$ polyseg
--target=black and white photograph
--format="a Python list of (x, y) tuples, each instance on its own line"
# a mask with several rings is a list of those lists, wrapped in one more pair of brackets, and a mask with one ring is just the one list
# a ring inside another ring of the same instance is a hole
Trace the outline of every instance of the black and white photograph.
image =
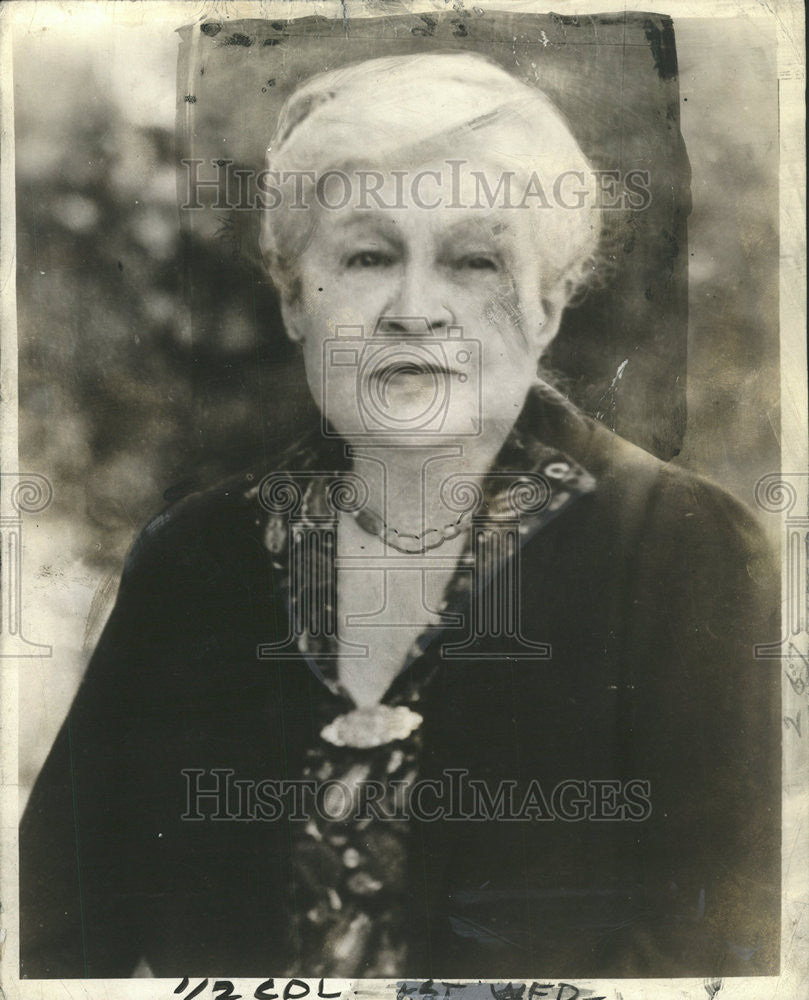
[(804, 9), (797, 2), (633, 5), (432, 2), (15, 2), (2, 7), (0, 538), (2, 542), (2, 989), (10, 998), (109, 997), (526, 1000), (802, 998), (809, 995), (809, 754), (809, 483), (805, 322)]

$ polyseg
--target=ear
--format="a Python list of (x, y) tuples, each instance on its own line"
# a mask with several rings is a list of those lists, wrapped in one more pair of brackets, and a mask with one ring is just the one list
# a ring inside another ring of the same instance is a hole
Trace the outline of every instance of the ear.
[(286, 295), (282, 294), (280, 305), (281, 313), (286, 333), (290, 340), (301, 345), (304, 340), (303, 323), (303, 319), (299, 303), (300, 299), (291, 299)]
[(538, 338), (540, 353), (544, 352), (557, 335), (565, 307), (569, 299), (569, 293), (568, 282), (563, 281), (558, 283), (554, 290), (542, 296), (541, 303), (543, 314), (543, 320), (538, 332)]

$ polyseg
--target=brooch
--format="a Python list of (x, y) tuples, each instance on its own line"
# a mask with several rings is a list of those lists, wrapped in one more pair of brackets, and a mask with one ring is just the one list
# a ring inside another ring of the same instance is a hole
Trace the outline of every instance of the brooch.
[(322, 739), (336, 746), (363, 749), (375, 748), (397, 740), (404, 740), (421, 725), (424, 717), (404, 706), (393, 707), (380, 704), (374, 706), (355, 709), (336, 718), (321, 731), (320, 735)]

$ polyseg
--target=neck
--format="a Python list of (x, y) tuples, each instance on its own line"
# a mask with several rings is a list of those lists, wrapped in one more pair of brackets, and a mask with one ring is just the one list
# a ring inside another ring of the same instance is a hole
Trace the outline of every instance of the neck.
[(437, 438), (412, 444), (366, 442), (359, 439), (348, 446), (353, 471), (361, 477), (368, 490), (368, 505), (386, 524), (406, 533), (419, 534), (430, 528), (442, 528), (455, 523), (473, 508), (473, 491), (463, 488), (465, 483), (479, 484), (490, 468), (507, 434), (507, 429), (502, 434), (451, 442)]

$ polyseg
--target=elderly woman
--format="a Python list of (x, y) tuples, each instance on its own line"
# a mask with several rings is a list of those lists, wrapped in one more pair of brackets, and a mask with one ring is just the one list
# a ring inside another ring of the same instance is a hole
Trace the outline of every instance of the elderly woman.
[(753, 645), (771, 638), (777, 585), (758, 530), (746, 510), (712, 485), (654, 459), (584, 416), (538, 376), (538, 362), (573, 294), (597, 265), (600, 227), (591, 169), (565, 122), (543, 94), (477, 55), (451, 54), (375, 59), (312, 78), (288, 99), (269, 149), (262, 249), (323, 421), (282, 456), (171, 507), (148, 525), (129, 555), (115, 609), (28, 806), (22, 828), (22, 974), (35, 977), (209, 974), (367, 977), (647, 976), (763, 974), (778, 968), (778, 679), (754, 661)]

